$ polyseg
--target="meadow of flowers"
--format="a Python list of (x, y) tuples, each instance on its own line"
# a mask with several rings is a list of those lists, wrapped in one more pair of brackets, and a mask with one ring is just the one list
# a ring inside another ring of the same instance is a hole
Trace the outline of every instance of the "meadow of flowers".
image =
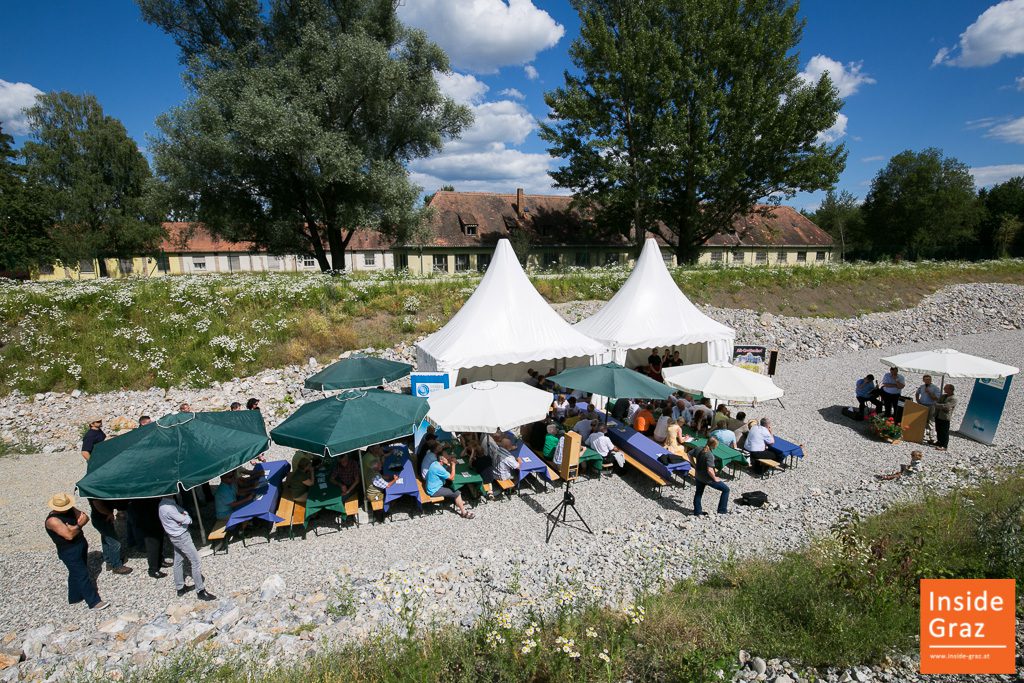
[[(415, 278), (402, 271), (330, 275), (315, 273), (210, 274), (159, 278), (22, 283), (0, 278), (0, 393), (84, 390), (93, 391), (185, 385), (197, 387), (316, 357), (323, 359), (349, 349), (390, 346), (436, 330), (458, 310), (479, 281), (479, 274)], [(796, 315), (849, 314), (849, 300), (857, 300), (856, 313), (901, 306), (900, 287), (919, 293), (949, 282), (976, 280), (1024, 281), (1024, 261), (1007, 260), (977, 263), (853, 264), (807, 267), (676, 268), (671, 273), (684, 292), (698, 303), (759, 307)], [(563, 270), (532, 274), (534, 285), (550, 302), (609, 299), (628, 277), (628, 266)], [(888, 291), (886, 296), (858, 297), (859, 290)], [(843, 301), (847, 308), (830, 313), (833, 300)]]

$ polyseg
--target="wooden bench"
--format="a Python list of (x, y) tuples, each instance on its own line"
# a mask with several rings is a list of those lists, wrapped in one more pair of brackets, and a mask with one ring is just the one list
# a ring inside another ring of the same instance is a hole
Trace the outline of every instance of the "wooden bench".
[(757, 459), (756, 461), (761, 467), (765, 468), (762, 472), (762, 478), (767, 475), (772, 474), (781, 469), (779, 463), (771, 459)]
[(293, 537), (295, 524), (302, 526), (305, 520), (305, 506), (304, 502), (298, 502), (282, 497), (280, 501), (276, 515), (282, 519), (274, 525), (274, 530), (287, 526), (289, 530), (289, 538)]
[(370, 504), (371, 509), (375, 512), (379, 512), (383, 510), (383, 502), (384, 504), (383, 498), (379, 498), (371, 501)]
[(647, 477), (658, 486), (663, 486), (667, 485), (667, 482), (657, 474), (641, 463), (628, 453), (623, 452), (624, 461), (629, 464)]
[(426, 492), (424, 487), (421, 481), (417, 480), (417, 484), (419, 492), (419, 498), (421, 503), (443, 503), (445, 499), (443, 497), (435, 496), (429, 496)]
[(511, 480), (495, 480), (495, 483), (504, 491), (509, 491), (515, 489), (515, 483)]
[(227, 519), (218, 519), (208, 534), (208, 541), (220, 541), (225, 539), (227, 531), (226, 528)]
[(359, 500), (357, 495), (354, 495), (344, 501), (344, 506), (345, 514), (347, 517), (355, 519), (358, 525), (359, 520), (358, 514), (359, 512)]

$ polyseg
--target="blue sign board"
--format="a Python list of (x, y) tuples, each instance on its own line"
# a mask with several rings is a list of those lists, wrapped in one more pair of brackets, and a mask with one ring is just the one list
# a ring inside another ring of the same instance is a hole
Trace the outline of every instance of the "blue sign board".
[(449, 373), (445, 372), (414, 372), (410, 374), (411, 390), (412, 395), (422, 398), (428, 398), (432, 391), (438, 391), (450, 388), (451, 382)]
[(1000, 379), (977, 379), (959, 431), (964, 436), (983, 443), (992, 444), (1011, 384), (1012, 376)]

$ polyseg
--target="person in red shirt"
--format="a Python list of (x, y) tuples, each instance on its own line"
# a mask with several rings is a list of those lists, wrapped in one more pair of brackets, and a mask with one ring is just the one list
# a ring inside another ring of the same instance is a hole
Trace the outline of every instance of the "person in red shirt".
[(645, 402), (641, 404), (640, 409), (634, 417), (633, 427), (636, 431), (649, 436), (652, 434), (656, 424), (653, 414), (650, 409), (649, 404)]

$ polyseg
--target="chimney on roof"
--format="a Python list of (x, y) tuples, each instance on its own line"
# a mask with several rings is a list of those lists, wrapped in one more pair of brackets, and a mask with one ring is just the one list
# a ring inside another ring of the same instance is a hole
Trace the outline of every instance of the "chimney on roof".
[(524, 192), (523, 188), (517, 188), (516, 197), (516, 210), (518, 219), (523, 220), (525, 217)]

